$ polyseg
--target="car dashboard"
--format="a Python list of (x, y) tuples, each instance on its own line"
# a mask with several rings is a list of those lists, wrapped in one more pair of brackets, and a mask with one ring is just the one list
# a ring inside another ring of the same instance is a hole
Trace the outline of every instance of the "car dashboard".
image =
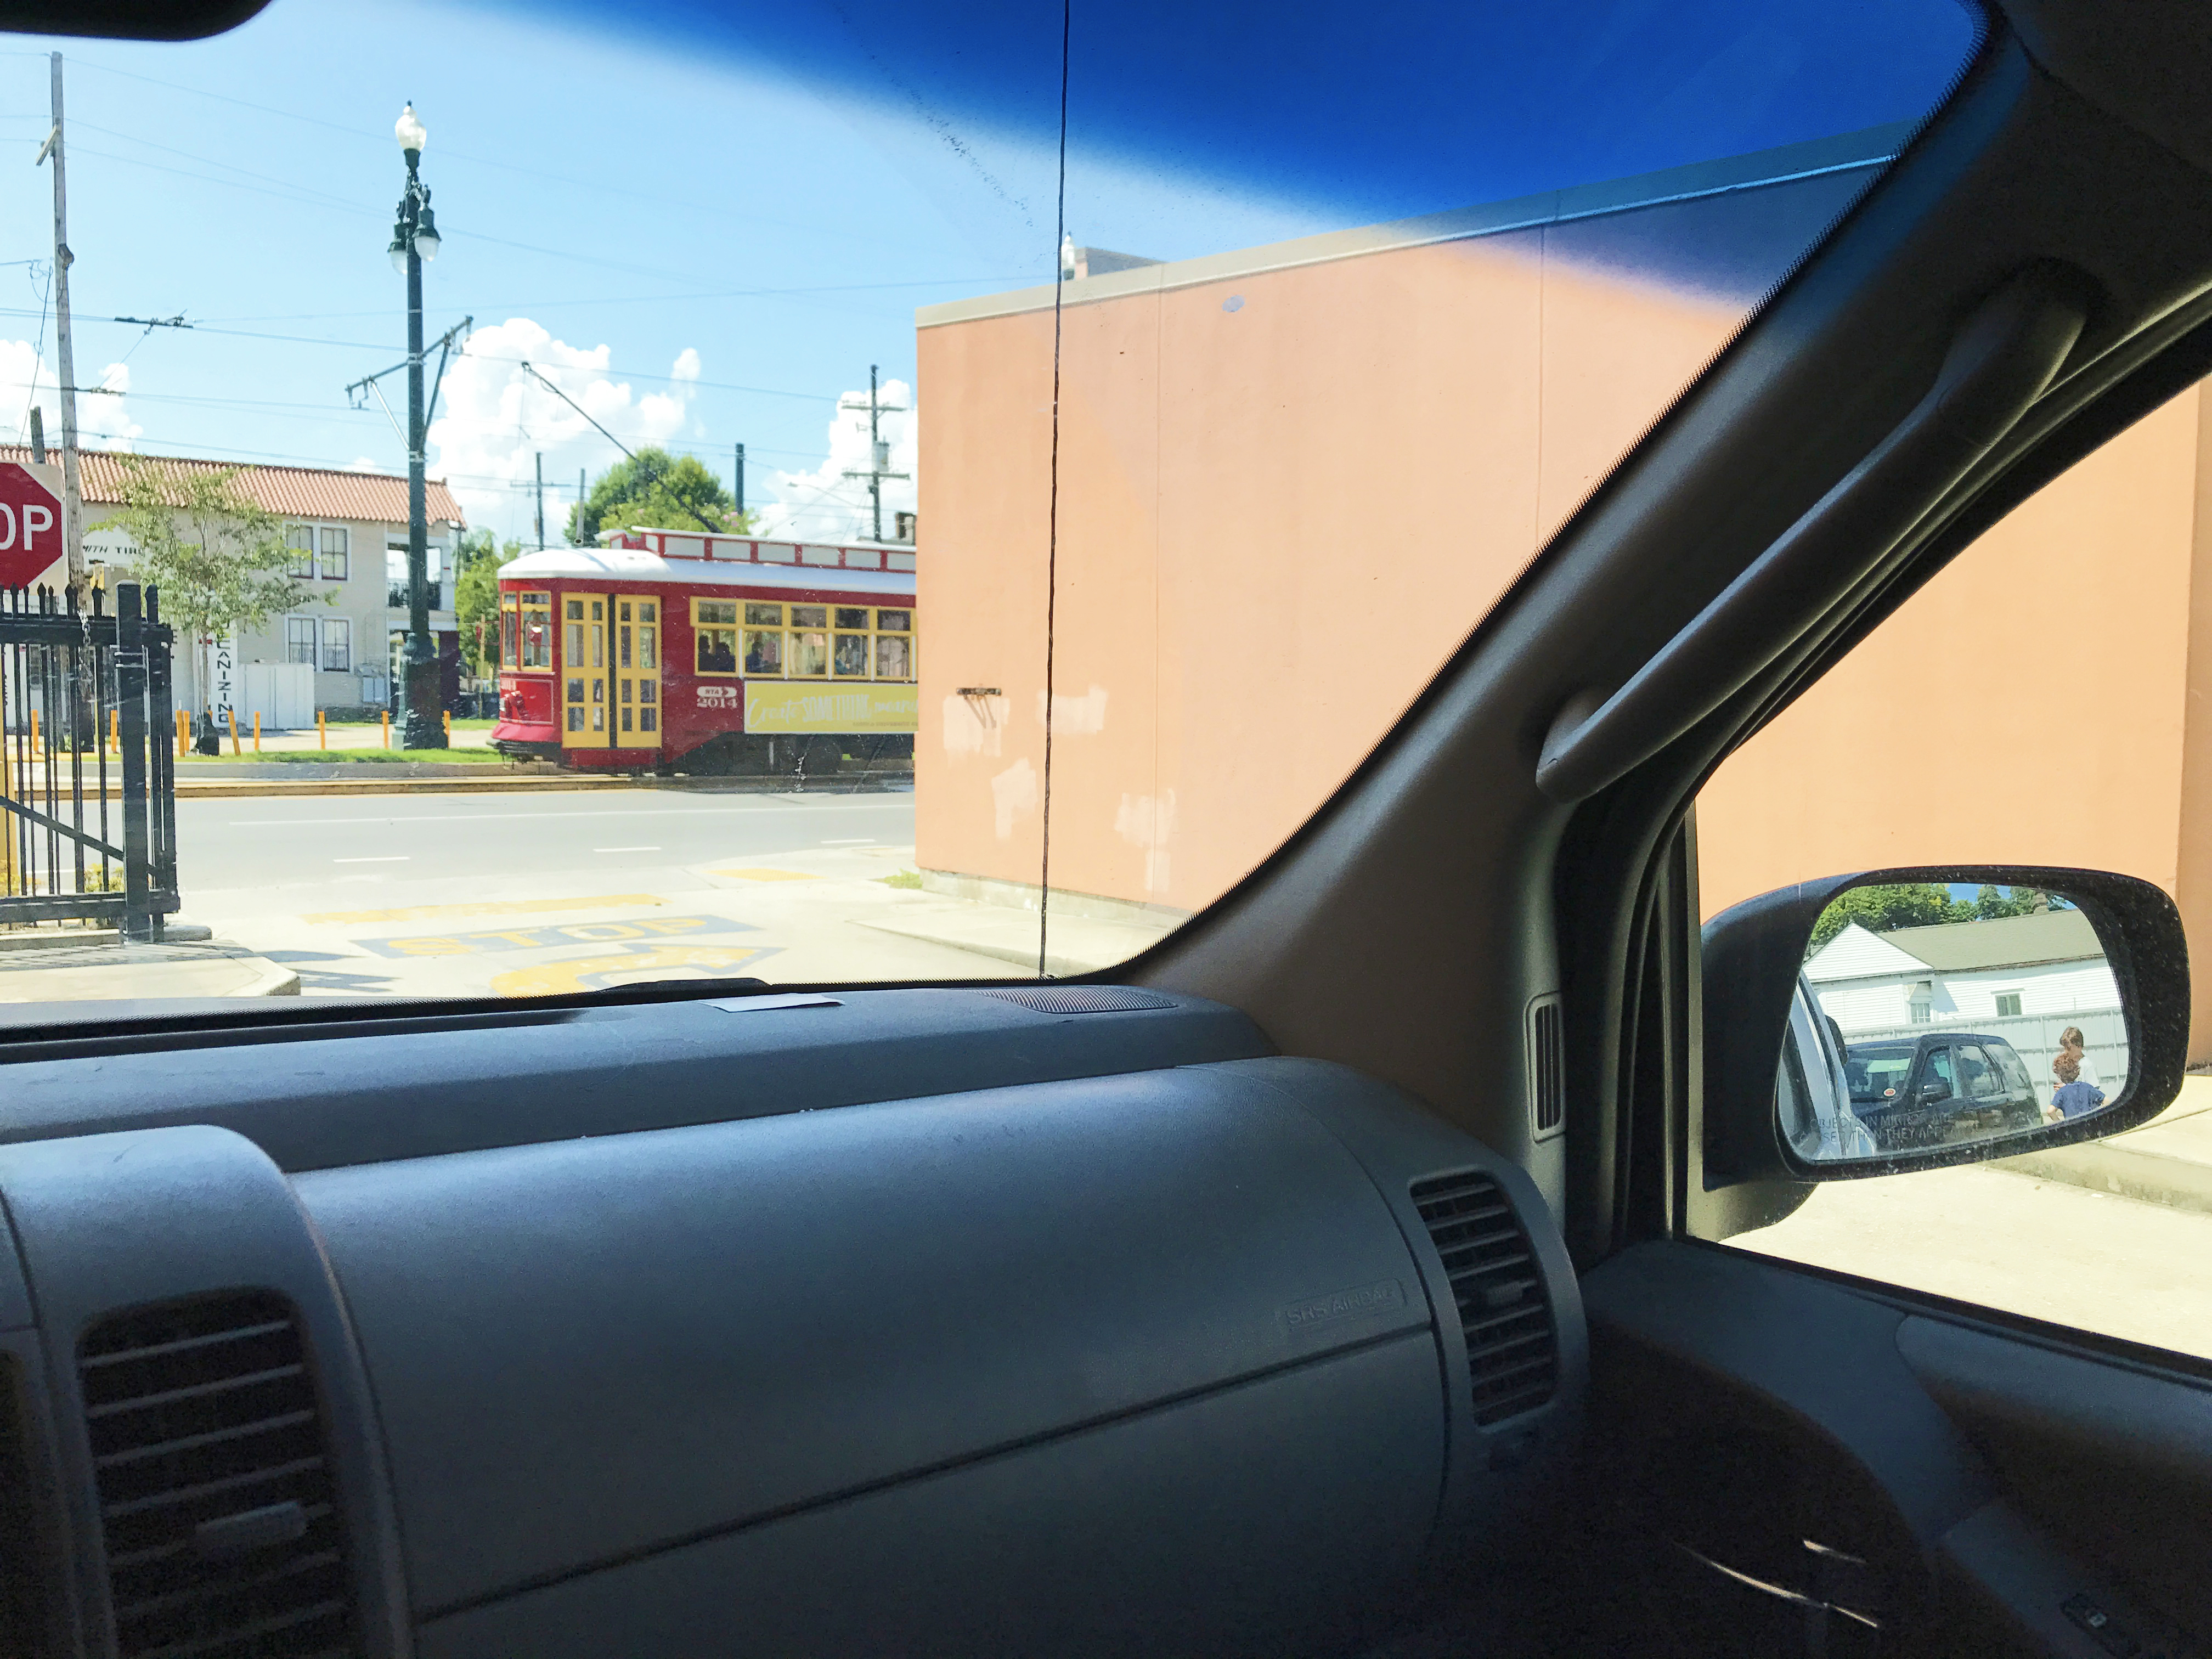
[(0, 1362), (5, 1363), (6, 1634), (15, 1651), (125, 1655), (1277, 1652), (1354, 1650), (1425, 1567), (1509, 1537), (1561, 1474), (1580, 1432), (1588, 1348), (1574, 1276), (1548, 1208), (1526, 1173), (1394, 1091), (1340, 1066), (1279, 1057), (1241, 1013), (1193, 998), (1091, 986), (784, 995), (510, 1014), (307, 1019), (270, 1041), (94, 1042), (9, 1067), (12, 1121), (0, 1174), (15, 1248), (0, 1251)]

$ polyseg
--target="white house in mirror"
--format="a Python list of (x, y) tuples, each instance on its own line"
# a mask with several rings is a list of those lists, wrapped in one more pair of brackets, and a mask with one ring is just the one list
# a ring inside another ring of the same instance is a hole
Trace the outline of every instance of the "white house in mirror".
[(1808, 959), (1803, 970), (1824, 1012), (1837, 1022), (1848, 1042), (1952, 1030), (2003, 1036), (2019, 1052), (2047, 1102), (2059, 1036), (2069, 1024), (2081, 1028), (2094, 1076), (2110, 1097), (2116, 1097), (2128, 1071), (2126, 1030), (2117, 983), (2092, 923), (2079, 909), (2062, 908), (2006, 918), (1873, 932), (1854, 921)]

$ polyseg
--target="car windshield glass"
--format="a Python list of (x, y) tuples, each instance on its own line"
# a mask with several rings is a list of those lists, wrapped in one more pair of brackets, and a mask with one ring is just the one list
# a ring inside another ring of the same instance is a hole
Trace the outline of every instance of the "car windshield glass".
[(1916, 1051), (1909, 1045), (1859, 1045), (1849, 1048), (1844, 1070), (1853, 1102), (1882, 1103), (1895, 1100), (1905, 1084)]
[(436, 3), (278, 0), (228, 34), (180, 45), (21, 39), (0, 63), (22, 163), (0, 178), (14, 226), (0, 544), (0, 1000), (29, 1012), (108, 998), (526, 996), (612, 991), (647, 982), (1029, 978), (1109, 968), (1152, 945), (1255, 868), (1342, 783), (1550, 538), (1906, 144), (1972, 58), (1978, 25), (1954, 0), (1468, 7), (1419, 1), (1309, 27), (1254, 0), (1198, 6)]

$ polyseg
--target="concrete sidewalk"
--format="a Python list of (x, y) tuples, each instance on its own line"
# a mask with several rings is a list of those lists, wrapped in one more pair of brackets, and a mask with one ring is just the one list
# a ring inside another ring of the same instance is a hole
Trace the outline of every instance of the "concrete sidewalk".
[(34, 1003), (180, 998), (195, 1000), (297, 995), (301, 988), (299, 975), (236, 943), (212, 939), (153, 944), (125, 944), (107, 932), (81, 943), (40, 940), (40, 948), (0, 950), (0, 1003)]
[(1988, 1167), (2043, 1181), (2057, 1182), (2178, 1209), (2212, 1214), (2212, 1076), (2185, 1077), (2179, 1097), (2163, 1112), (2145, 1125), (2105, 1139), (1993, 1161)]

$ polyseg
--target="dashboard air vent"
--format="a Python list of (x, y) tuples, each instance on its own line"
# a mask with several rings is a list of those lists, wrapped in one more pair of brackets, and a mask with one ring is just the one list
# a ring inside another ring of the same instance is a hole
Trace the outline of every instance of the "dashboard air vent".
[(310, 1659), (359, 1653), (341, 1518), (302, 1338), (290, 1305), (270, 1293), (249, 1291), (129, 1310), (97, 1323), (80, 1342), (78, 1361), (98, 1492), (119, 1659)]
[(1540, 1405), (1551, 1399), (1556, 1382), (1557, 1340), (1549, 1299), (1528, 1239), (1501, 1186), (1488, 1175), (1470, 1171), (1417, 1182), (1410, 1191), (1453, 1286), (1468, 1357), (1474, 1413), (1477, 1423), (1486, 1426)]
[(1045, 1013), (1076, 1014), (1168, 1009), (1177, 1006), (1172, 1000), (1144, 992), (1113, 987), (1070, 986), (1024, 989), (991, 990), (983, 994)]
[(1563, 1126), (1565, 1111), (1564, 1054), (1561, 1006), (1557, 994), (1536, 999), (1529, 1006), (1528, 1031), (1530, 1060), (1530, 1078), (1535, 1133), (1540, 1137), (1554, 1133)]

